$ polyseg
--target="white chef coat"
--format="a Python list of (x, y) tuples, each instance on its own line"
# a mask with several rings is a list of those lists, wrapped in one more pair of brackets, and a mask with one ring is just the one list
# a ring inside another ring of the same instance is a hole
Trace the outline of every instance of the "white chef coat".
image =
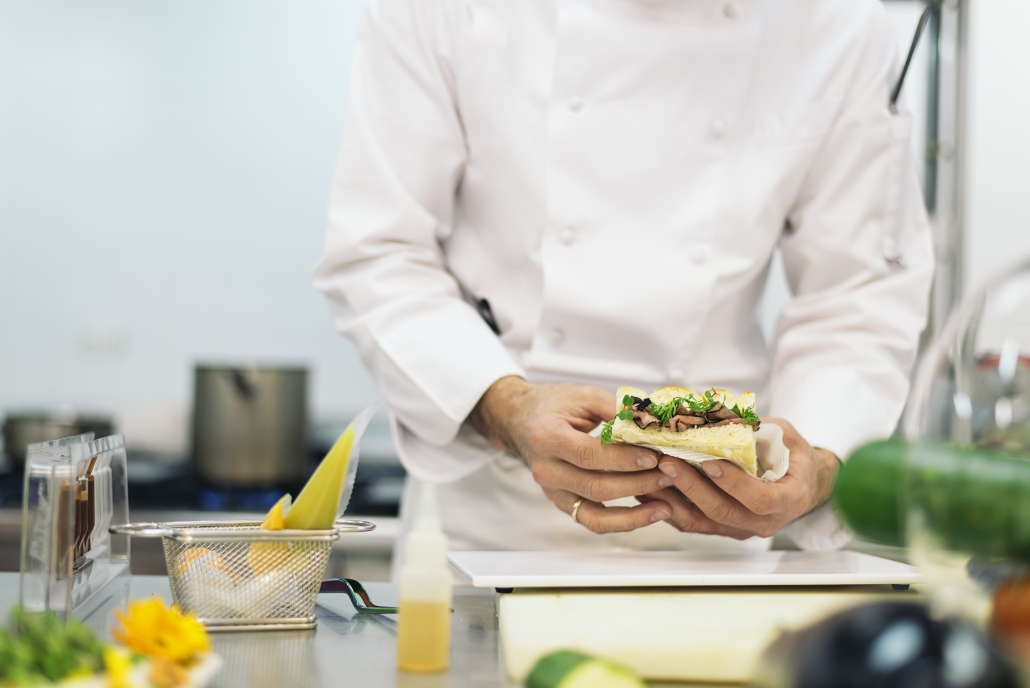
[[(413, 477), (441, 483), (445, 527), (455, 548), (527, 549), (727, 546), (721, 537), (683, 535), (664, 523), (627, 534), (597, 536), (576, 525), (544, 498), (523, 463), (494, 449), (465, 420), (484, 391), (501, 376), (649, 389), (666, 385), (758, 391), (760, 413), (789, 419), (807, 440), (844, 458), (859, 442), (891, 434), (906, 399), (918, 336), (925, 323), (933, 260), (930, 234), (910, 151), (910, 115), (891, 115), (887, 104), (898, 63), (894, 37), (878, 0), (370, 0), (358, 43), (344, 135), (333, 189), (325, 251), (314, 280), (328, 298), (336, 327), (354, 341), (392, 411), (399, 456)], [(764, 341), (755, 313), (775, 248), (780, 247), (793, 296), (781, 314), (771, 348)], [(795, 523), (792, 535), (804, 547), (839, 546), (842, 536), (826, 507)], [(486, 298), (501, 333), (496, 336), (472, 304)]]

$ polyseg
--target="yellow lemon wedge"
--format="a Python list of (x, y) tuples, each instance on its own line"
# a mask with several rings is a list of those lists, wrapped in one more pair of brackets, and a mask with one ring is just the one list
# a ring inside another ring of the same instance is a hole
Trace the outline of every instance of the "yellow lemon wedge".
[(269, 511), (259, 527), (264, 530), (281, 530), (285, 529), (285, 515), (291, 507), (292, 499), (290, 495), (286, 493)]
[(304, 487), (283, 519), (287, 529), (324, 530), (332, 528), (336, 518), (354, 442), (355, 431), (353, 426), (349, 426), (340, 436)]
[[(289, 557), (289, 550), (288, 543), (282, 542), (271, 542), (267, 543), (254, 543), (248, 548), (247, 561), (254, 575), (259, 576), (283, 565)], [(292, 499), (290, 495), (286, 494), (271, 508), (260, 525), (260, 529), (265, 530), (276, 531), (285, 529), (285, 515), (290, 510)]]
[(192, 569), (201, 567), (219, 571), (228, 575), (238, 577), (226, 564), (221, 554), (205, 547), (195, 546), (187, 550), (177, 558), (174, 570), (177, 576), (187, 575)]

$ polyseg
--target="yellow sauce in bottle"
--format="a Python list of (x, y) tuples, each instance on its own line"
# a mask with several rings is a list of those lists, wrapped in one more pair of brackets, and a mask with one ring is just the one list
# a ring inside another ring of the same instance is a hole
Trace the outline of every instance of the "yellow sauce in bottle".
[(449, 662), (451, 611), (453, 577), (446, 558), (447, 541), (441, 527), (435, 489), (432, 484), (424, 483), (421, 487), (414, 526), (404, 541), (404, 560), (398, 576), (398, 595), (397, 664), (400, 670), (418, 672), (435, 672), (447, 670)]
[(446, 670), (449, 663), (449, 647), (451, 616), (450, 605), (445, 601), (402, 600), (399, 605), (397, 636), (397, 664), (401, 670), (416, 672), (434, 672)]

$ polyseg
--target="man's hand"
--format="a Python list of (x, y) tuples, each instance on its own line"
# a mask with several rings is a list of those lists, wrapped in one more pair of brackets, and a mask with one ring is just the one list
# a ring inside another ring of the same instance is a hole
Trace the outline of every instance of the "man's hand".
[(497, 447), (522, 457), (547, 497), (562, 511), (570, 514), (576, 501), (583, 499), (577, 513), (578, 522), (595, 533), (633, 530), (670, 517), (672, 509), (663, 501), (648, 501), (634, 507), (605, 507), (602, 502), (624, 497), (652, 493), (672, 485), (673, 480), (655, 468), (659, 462), (654, 452), (634, 446), (603, 446), (587, 433), (600, 423), (609, 420), (615, 412), (616, 402), (613, 395), (599, 388), (567, 384), (531, 384), (519, 377), (509, 376), (496, 381), (482, 397), (469, 417), (470, 422)]
[(731, 462), (722, 460), (703, 462), (705, 476), (680, 459), (667, 456), (661, 458), (658, 468), (673, 480), (676, 489), (670, 488), (637, 498), (644, 502), (663, 501), (672, 508), (673, 514), (669, 523), (683, 532), (713, 533), (743, 539), (753, 536), (770, 537), (793, 520), (808, 513), (825, 502), (831, 494), (840, 464), (838, 459), (827, 450), (811, 447), (786, 420), (779, 419), (762, 419), (783, 427), (785, 444), (790, 451), (790, 465), (787, 473), (776, 482), (766, 482), (751, 476)]

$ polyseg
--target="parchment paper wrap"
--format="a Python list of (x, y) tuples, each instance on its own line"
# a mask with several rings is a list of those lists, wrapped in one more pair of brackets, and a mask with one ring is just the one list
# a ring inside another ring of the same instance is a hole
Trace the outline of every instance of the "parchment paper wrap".
[[(783, 432), (780, 426), (770, 423), (762, 425), (756, 434), (756, 448), (759, 478), (769, 482), (774, 482), (783, 476), (789, 468), (789, 451), (783, 442)], [(677, 457), (689, 463), (697, 469), (702, 470), (701, 463), (711, 460), (725, 460), (742, 465), (734, 460), (692, 451), (644, 444), (636, 445), (651, 449), (661, 454)], [(597, 436), (600, 431), (600, 427), (590, 434)]]

